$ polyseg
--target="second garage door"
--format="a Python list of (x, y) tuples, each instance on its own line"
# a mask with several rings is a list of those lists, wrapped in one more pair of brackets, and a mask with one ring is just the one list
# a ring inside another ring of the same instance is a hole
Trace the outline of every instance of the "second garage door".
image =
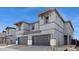
[(27, 43), (28, 37), (19, 37), (18, 42), (19, 45), (27, 45)]
[(44, 46), (49, 46), (50, 44), (50, 35), (39, 35), (37, 36), (33, 36), (32, 38), (33, 42), (32, 40), (33, 45), (37, 45)]

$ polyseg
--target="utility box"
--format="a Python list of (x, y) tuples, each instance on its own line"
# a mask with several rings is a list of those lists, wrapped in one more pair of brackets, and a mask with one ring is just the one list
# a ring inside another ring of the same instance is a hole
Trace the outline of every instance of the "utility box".
[(28, 45), (32, 45), (32, 40), (28, 40)]
[(56, 39), (50, 39), (50, 45), (52, 46), (56, 46)]

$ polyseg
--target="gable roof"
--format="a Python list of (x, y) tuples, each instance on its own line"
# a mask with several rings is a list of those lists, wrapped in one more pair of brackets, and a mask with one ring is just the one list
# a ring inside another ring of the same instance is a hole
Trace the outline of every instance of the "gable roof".
[(64, 23), (69, 23), (70, 24), (72, 29), (74, 30), (73, 26), (72, 25), (71, 21), (64, 21), (63, 17), (60, 15), (56, 8), (52, 8), (54, 9), (49, 9), (43, 12), (39, 13), (39, 16), (43, 14), (51, 11), (55, 11), (60, 18), (63, 22)]
[(56, 8), (52, 8), (54, 9), (49, 9), (44, 11), (40, 13), (39, 13), (38, 17), (39, 16), (45, 13), (47, 13), (53, 11), (55, 11), (59, 17), (60, 17), (63, 22), (66, 22), (62, 19), (64, 18), (61, 16)]
[(7, 32), (3, 30), (2, 33)]
[(29, 23), (24, 21), (21, 21), (17, 22), (13, 25), (22, 24), (22, 23), (31, 24)]
[(38, 23), (40, 21), (36, 21), (32, 23), (29, 23), (24, 21), (20, 21), (14, 24), (15, 25), (25, 23), (30, 25), (33, 24)]
[(6, 27), (6, 31), (8, 29), (15, 29), (17, 28), (11, 27)]
[[(43, 15), (41, 14), (47, 13), (53, 11), (55, 11), (60, 18), (63, 22), (64, 23), (70, 23), (71, 26), (74, 31), (74, 29), (72, 25), (71, 21), (64, 21), (63, 17), (61, 16), (56, 8), (52, 8), (54, 9), (48, 9), (38, 14), (38, 16)], [(40, 22), (38, 21), (31, 23), (29, 23), (24, 21), (20, 21), (20, 22), (15, 23), (15, 25), (24, 23), (29, 24), (34, 24)]]
[(72, 25), (71, 21), (65, 21), (65, 23), (69, 23), (72, 29), (74, 30), (74, 29)]

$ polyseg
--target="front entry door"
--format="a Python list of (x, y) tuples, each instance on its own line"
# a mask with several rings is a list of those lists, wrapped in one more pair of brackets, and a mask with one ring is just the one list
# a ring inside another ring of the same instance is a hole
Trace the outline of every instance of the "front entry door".
[(64, 38), (64, 45), (67, 45), (67, 35), (65, 35)]

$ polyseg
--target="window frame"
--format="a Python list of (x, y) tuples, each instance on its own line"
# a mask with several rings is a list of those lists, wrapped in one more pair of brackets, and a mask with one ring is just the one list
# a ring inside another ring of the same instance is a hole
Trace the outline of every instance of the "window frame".
[[(44, 24), (48, 24), (49, 22), (49, 16), (46, 16), (44, 22)], [(46, 20), (46, 18), (47, 18), (47, 19)]]
[(35, 28), (35, 25), (32, 25), (32, 30), (36, 29)]

